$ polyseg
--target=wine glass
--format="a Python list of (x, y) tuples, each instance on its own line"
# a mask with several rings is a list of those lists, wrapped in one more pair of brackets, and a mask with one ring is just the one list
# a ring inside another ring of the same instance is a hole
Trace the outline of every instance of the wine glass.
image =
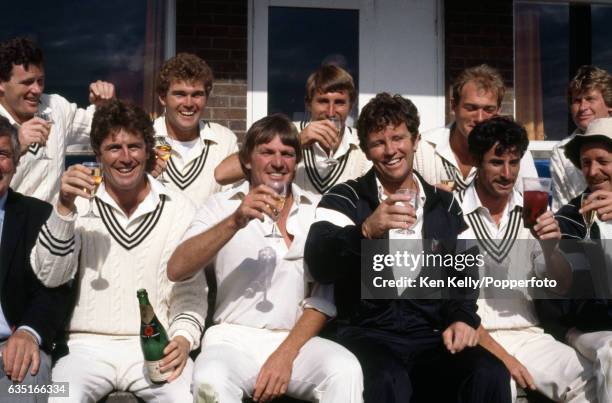
[[(172, 147), (165, 136), (155, 136), (155, 148), (158, 152), (158, 156), (164, 161), (168, 161), (171, 155)], [(169, 181), (165, 178), (163, 169), (159, 177), (159, 181), (163, 183), (169, 183)]]
[[(588, 244), (595, 244), (591, 237), (591, 228), (595, 218), (596, 210), (593, 209), (589, 211), (581, 213), (586, 227), (586, 233), (585, 238), (577, 242)], [(581, 207), (585, 207), (592, 202), (587, 199), (591, 194), (586, 192), (581, 195)]]
[[(54, 122), (50, 114), (43, 112), (38, 112), (34, 115), (46, 121), (47, 125), (49, 126), (49, 130), (51, 130), (51, 126)], [(39, 156), (36, 160), (50, 160), (52, 159), (48, 157), (46, 153), (46, 147), (41, 144), (39, 144), (40, 149), (41, 147), (41, 152)]]
[(90, 174), (93, 178), (95, 182), (94, 187), (91, 193), (91, 197), (89, 199), (89, 208), (88, 212), (83, 217), (96, 218), (100, 217), (94, 212), (93, 205), (94, 200), (96, 192), (98, 188), (102, 181), (101, 163), (97, 162), (89, 162), (89, 161), (82, 164), (90, 170)]
[(271, 206), (274, 214), (271, 218), (273, 222), (272, 229), (270, 234), (265, 235), (265, 237), (270, 238), (283, 238), (282, 234), (277, 231), (277, 222), (281, 214), (284, 207), (288, 191), (288, 183), (280, 181), (272, 181), (265, 184), (272, 189), (277, 193), (278, 197), (275, 201), (273, 206)]
[[(394, 194), (403, 194), (411, 196), (408, 204), (412, 206), (416, 212), (418, 204), (417, 203), (418, 196), (418, 192), (414, 189), (403, 188), (405, 189), (398, 189)], [(411, 235), (416, 233), (413, 229), (409, 228), (410, 229), (399, 229), (395, 230), (395, 233), (402, 234)]]
[[(331, 147), (328, 153), (328, 156), (323, 162), (329, 166), (333, 166), (338, 164), (339, 162), (334, 157), (333, 159), (334, 151)], [(342, 123), (338, 117), (333, 116), (328, 118), (328, 120), (332, 122), (334, 125), (336, 129), (338, 137), (339, 135), (340, 137), (340, 132), (342, 128)]]

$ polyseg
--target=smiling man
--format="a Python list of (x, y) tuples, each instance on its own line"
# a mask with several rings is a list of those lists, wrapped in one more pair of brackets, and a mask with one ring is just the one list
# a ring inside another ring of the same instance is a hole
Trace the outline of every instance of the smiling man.
[(213, 73), (205, 61), (195, 55), (187, 53), (181, 53), (166, 61), (160, 70), (157, 81), (157, 91), (160, 103), (165, 107), (164, 115), (156, 119), (154, 123), (156, 135), (166, 137), (172, 146), (172, 153), (168, 162), (157, 162), (166, 168), (164, 174), (169, 180), (169, 187), (182, 192), (190, 198), (196, 206), (201, 206), (209, 196), (221, 189), (214, 179), (214, 170), (225, 157), (237, 151), (237, 137), (231, 130), (218, 124), (204, 120), (203, 115), (213, 87)]
[[(421, 174), (427, 182), (440, 186), (446, 190), (452, 190), (442, 181), (451, 181), (453, 190), (463, 190), (474, 180), (476, 173), (475, 161), (469, 152), (468, 137), (476, 124), (499, 114), (505, 92), (505, 87), (501, 76), (498, 71), (485, 64), (465, 69), (455, 80), (452, 87), (452, 95), (450, 107), (454, 115), (454, 121), (445, 127), (431, 130), (422, 134), (421, 145), (415, 157), (415, 170)], [(522, 190), (522, 183), (520, 177), (538, 177), (533, 158), (527, 150), (521, 161), (520, 176), (516, 184), (518, 190)]]
[[(67, 329), (69, 354), (59, 359), (52, 371), (53, 381), (70, 383), (70, 398), (58, 401), (98, 401), (113, 390), (127, 390), (148, 401), (183, 402), (192, 401), (190, 389), (192, 363), (188, 355), (189, 351), (198, 347), (206, 313), (201, 303), (204, 291), (203, 276), (195, 276), (189, 281), (178, 284), (170, 283), (165, 274), (166, 264), (192, 219), (195, 209), (190, 201), (181, 194), (166, 188), (146, 173), (153, 163), (153, 128), (149, 118), (142, 109), (126, 102), (114, 100), (99, 108), (92, 119), (91, 145), (102, 168), (103, 178), (95, 197), (96, 212), (101, 218), (82, 217), (95, 186), (91, 171), (82, 165), (72, 165), (63, 176), (59, 199), (55, 208), (40, 234), (32, 254), (34, 269), (39, 279), (47, 286), (54, 287), (73, 280), (79, 289), (73, 314)], [(138, 331), (140, 320), (136, 291), (145, 288), (158, 318), (167, 329), (170, 340), (159, 368), (166, 373), (168, 383), (155, 385), (146, 374)]]
[[(586, 243), (569, 243), (570, 252), (577, 252), (585, 257), (588, 263), (587, 270), (575, 270), (573, 279), (576, 284), (586, 286), (589, 293), (587, 300), (572, 300), (569, 306), (565, 305), (563, 318), (555, 318), (554, 329), (557, 333), (557, 337), (567, 342), (593, 363), (598, 385), (599, 402), (612, 402), (612, 315), (610, 271), (612, 267), (612, 250), (611, 246), (612, 234), (612, 118), (600, 118), (592, 121), (583, 133), (577, 133), (565, 146), (565, 155), (583, 175), (588, 188), (559, 210), (556, 215), (564, 239), (581, 240), (585, 238), (587, 226), (584, 217), (589, 216), (589, 212), (594, 211), (595, 215), (590, 231), (590, 237), (596, 241), (593, 245)], [(586, 197), (587, 205), (582, 207), (581, 198)], [(587, 272), (588, 281), (582, 279)]]
[[(114, 97), (114, 86), (108, 82), (97, 81), (89, 85), (89, 99), (92, 105), (84, 111), (57, 94), (44, 94), (45, 80), (45, 71), (42, 51), (34, 42), (26, 38), (13, 38), (0, 43), (0, 115), (4, 116), (18, 129), (21, 148), (21, 158), (11, 185), (16, 191), (53, 203), (56, 199), (60, 186), (60, 179), (63, 172), (67, 147), (72, 144), (87, 143), (93, 114), (96, 107)], [(41, 159), (44, 152), (49, 160)]]
[[(358, 357), (364, 372), (364, 397), (366, 402), (403, 402), (412, 401), (475, 402), (510, 402), (509, 376), (502, 363), (477, 344), (480, 319), (476, 313), (476, 305), (473, 299), (456, 300), (452, 299), (422, 300), (409, 298), (387, 299), (361, 299), (361, 250), (364, 241), (389, 238), (389, 230), (410, 228), (415, 232), (406, 238), (417, 240), (427, 239), (445, 240), (444, 244), (453, 245), (459, 233), (466, 229), (459, 207), (451, 194), (437, 189), (426, 182), (413, 168), (413, 159), (418, 145), (420, 117), (414, 104), (398, 95), (379, 93), (364, 107), (359, 117), (358, 130), (361, 147), (374, 166), (365, 176), (335, 186), (323, 196), (316, 210), (316, 221), (309, 233), (304, 255), (313, 277), (322, 284), (334, 284), (338, 318), (330, 328), (332, 338), (345, 346)], [(411, 189), (417, 192), (417, 210), (405, 203), (410, 199), (406, 194), (397, 194), (397, 189)], [(440, 253), (455, 254), (454, 245)], [(437, 382), (444, 382), (445, 388), (438, 387)]]
[[(311, 119), (297, 123), (303, 156), (297, 167), (294, 182), (304, 189), (317, 194), (323, 194), (336, 184), (359, 176), (365, 173), (372, 166), (359, 147), (359, 142), (356, 131), (346, 125), (346, 121), (357, 98), (357, 94), (352, 77), (346, 70), (334, 65), (323, 65), (309, 76), (306, 83), (305, 108)], [(215, 171), (215, 177), (218, 182), (224, 184), (231, 183), (243, 177), (237, 156), (235, 155), (225, 160)], [(340, 123), (340, 130), (333, 124), (334, 120)]]
[(576, 129), (571, 135), (557, 143), (553, 148), (550, 162), (551, 174), (553, 181), (553, 210), (557, 210), (584, 191), (587, 185), (581, 171), (564, 155), (566, 146), (577, 134), (584, 133), (590, 123), (595, 119), (608, 117), (612, 115), (612, 76), (606, 71), (595, 66), (586, 65), (579, 68), (568, 87), (568, 102), (570, 106), (570, 113)]
[[(530, 279), (538, 273), (559, 280), (560, 288), (569, 288), (567, 281), (563, 282), (570, 270), (568, 264), (555, 247), (561, 237), (559, 225), (549, 210), (541, 215), (532, 230), (525, 228), (523, 221), (523, 196), (514, 186), (519, 176), (520, 162), (529, 144), (525, 129), (510, 118), (494, 117), (475, 126), (468, 139), (469, 149), (476, 162), (477, 170), (476, 179), (464, 190), (457, 193), (468, 229), (460, 235), (460, 239), (477, 240), (485, 263), (482, 275), (499, 279)], [(516, 396), (516, 385), (537, 390), (555, 402), (595, 402), (594, 381), (590, 365), (572, 348), (543, 332), (539, 324), (530, 290), (516, 289), (511, 292), (487, 286), (481, 293), (478, 303), (478, 313), (482, 320), (480, 331), (480, 344), (504, 362), (514, 381), (512, 385), (513, 401)]]
[[(194, 371), (194, 391), (198, 402), (241, 402), (243, 397), (252, 396), (255, 401), (268, 401), (284, 394), (309, 401), (328, 402), (360, 402), (363, 382), (359, 363), (351, 353), (339, 345), (317, 336), (327, 319), (336, 315), (330, 287), (322, 287), (311, 280), (303, 260), (303, 247), (319, 197), (303, 190), (293, 182), (296, 166), (300, 158), (300, 144), (295, 126), (285, 115), (273, 115), (255, 122), (249, 130), (239, 154), (241, 166), (248, 180), (239, 186), (211, 196), (200, 211), (168, 265), (168, 275), (172, 281), (184, 280), (203, 271), (206, 265), (213, 262), (218, 287), (213, 318), (214, 325), (206, 331)], [(288, 189), (286, 196), (274, 193), (275, 183), (285, 184)], [(282, 236), (276, 239), (269, 237), (274, 224)]]

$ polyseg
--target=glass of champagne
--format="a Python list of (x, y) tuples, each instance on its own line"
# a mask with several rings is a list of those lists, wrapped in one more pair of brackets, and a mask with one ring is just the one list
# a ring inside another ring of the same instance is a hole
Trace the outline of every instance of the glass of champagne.
[[(581, 213), (586, 227), (586, 233), (585, 238), (579, 241), (580, 243), (591, 244), (595, 243), (591, 237), (591, 228), (595, 218), (596, 210), (595, 209), (589, 211)], [(584, 192), (581, 197), (581, 207), (585, 207), (592, 202), (588, 200), (590, 193)]]
[[(403, 188), (405, 189), (398, 189), (394, 194), (403, 194), (411, 196), (409, 202), (408, 200), (408, 205), (412, 206), (416, 212), (418, 205), (417, 201), (418, 199), (418, 192), (414, 189)], [(415, 234), (415, 231), (410, 228), (408, 229), (399, 229), (395, 230), (395, 233), (410, 235)]]
[[(155, 148), (158, 152), (158, 156), (165, 161), (168, 161), (171, 156), (172, 147), (165, 136), (155, 136)], [(159, 177), (159, 181), (163, 183), (169, 183), (167, 179), (166, 180), (163, 169)]]
[(286, 198), (288, 194), (288, 183), (279, 181), (272, 181), (265, 184), (272, 189), (277, 193), (278, 197), (275, 201), (275, 205), (271, 206), (274, 214), (271, 218), (273, 222), (272, 229), (270, 234), (265, 235), (265, 237), (270, 238), (283, 238), (282, 234), (277, 231), (277, 222), (281, 214), (285, 204)]
[[(94, 199), (98, 188), (102, 181), (101, 163), (97, 162), (89, 162), (89, 161), (82, 164), (90, 170), (90, 174), (93, 178), (95, 182), (94, 187), (91, 193), (91, 197), (89, 199), (89, 211), (83, 216), (85, 217), (96, 218), (100, 217), (94, 212), (93, 205)], [(87, 191), (86, 189), (83, 190)]]
[(454, 179), (443, 179), (441, 180), (441, 184), (442, 184), (449, 187), (449, 188), (452, 193), (455, 189), (455, 184), (456, 184)]
[[(45, 120), (49, 128), (51, 131), (51, 127), (54, 122), (50, 114), (43, 112), (38, 112), (34, 115), (44, 120)], [(50, 160), (52, 159), (48, 157), (46, 153), (46, 147), (41, 144), (39, 144), (41, 151), (40, 156), (36, 159), (39, 160)]]
[[(333, 157), (334, 153), (334, 149), (330, 149), (328, 153), (328, 157), (323, 162), (329, 166), (333, 166), (338, 164), (340, 162), (334, 158)], [(328, 118), (329, 121), (333, 123), (335, 128), (336, 128), (337, 134), (339, 136), (340, 136), (340, 132), (342, 129), (342, 123), (338, 117), (333, 116)]]

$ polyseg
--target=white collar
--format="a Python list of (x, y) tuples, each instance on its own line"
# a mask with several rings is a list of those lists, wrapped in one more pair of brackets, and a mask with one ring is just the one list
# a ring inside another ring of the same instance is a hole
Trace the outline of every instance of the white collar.
[(454, 152), (452, 150), (450, 143), (450, 134), (456, 122), (452, 122), (445, 126), (445, 130), (439, 130), (435, 131), (428, 135), (425, 141), (429, 142), (434, 148), (434, 152), (458, 169), (459, 169)]
[[(484, 206), (483, 206), (476, 190), (476, 180), (473, 180), (471, 184), (465, 189), (461, 205), (463, 214), (469, 214), (479, 209), (484, 209), (489, 210)], [(513, 211), (516, 206), (523, 207), (523, 199), (522, 194), (513, 187), (512, 193), (504, 211), (509, 212)]]
[[(148, 193), (138, 206), (135, 211), (129, 219), (131, 221), (141, 215), (143, 215), (155, 210), (161, 199), (161, 195), (170, 196), (170, 194), (165, 186), (154, 178), (148, 173), (146, 177), (150, 185)], [(124, 212), (115, 200), (105, 189), (105, 182), (103, 181), (100, 185), (96, 193), (96, 197), (113, 208), (124, 216), (126, 216)]]
[(576, 135), (583, 132), (578, 129), (575, 129), (570, 135), (563, 139), (558, 142), (558, 147), (561, 148), (565, 148), (566, 144), (570, 142)]
[[(422, 184), (417, 175), (413, 173), (412, 174), (415, 182), (418, 188), (419, 200), (418, 206), (424, 206), (426, 199), (424, 188)], [(379, 180), (377, 175), (375, 175), (376, 184), (377, 188), (379, 202), (386, 200), (388, 196), (384, 192), (384, 188)]]

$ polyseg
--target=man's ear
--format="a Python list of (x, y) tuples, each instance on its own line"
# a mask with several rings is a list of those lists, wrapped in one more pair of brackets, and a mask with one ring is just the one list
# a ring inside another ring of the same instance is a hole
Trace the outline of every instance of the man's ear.
[(163, 95), (158, 95), (158, 99), (160, 104), (164, 107), (166, 106), (166, 96), (165, 94)]

